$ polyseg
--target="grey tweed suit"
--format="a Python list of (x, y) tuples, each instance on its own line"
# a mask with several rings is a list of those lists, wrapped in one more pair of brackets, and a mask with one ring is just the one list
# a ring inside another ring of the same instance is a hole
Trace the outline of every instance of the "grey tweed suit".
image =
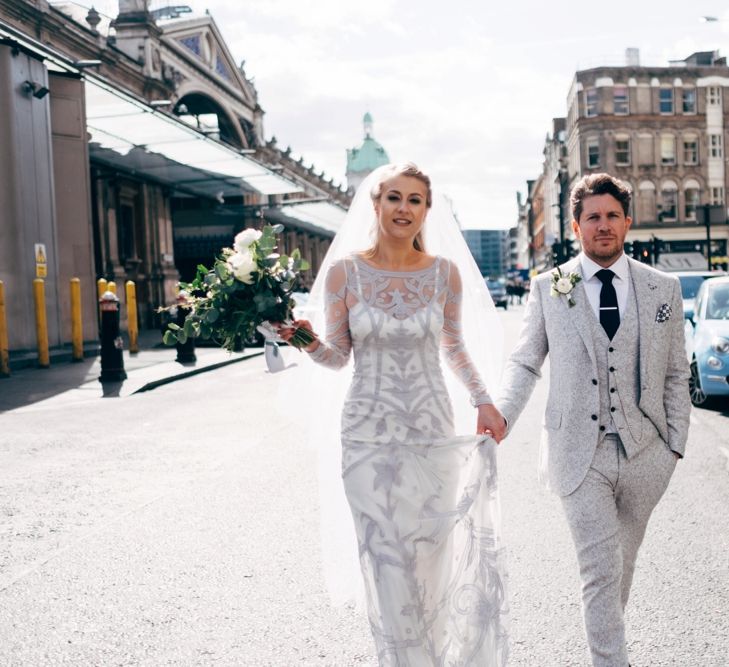
[[(547, 354), (550, 358), (550, 386), (544, 421), (549, 485), (560, 496), (576, 549), (581, 573), (585, 624), (594, 666), (626, 667), (628, 662), (623, 619), (638, 550), (651, 513), (668, 484), (676, 462), (674, 452), (683, 457), (689, 424), (688, 365), (684, 350), (682, 302), (678, 280), (628, 258), (630, 278), (627, 306), (621, 316), (621, 326), (610, 342), (589, 304), (582, 281), (571, 292), (576, 305), (570, 307), (565, 296), (550, 295), (551, 273), (542, 274), (533, 280), (520, 339), (506, 366), (501, 394), (495, 403), (511, 426), (516, 421), (528, 400)], [(582, 273), (579, 257), (561, 266), (563, 274)]]

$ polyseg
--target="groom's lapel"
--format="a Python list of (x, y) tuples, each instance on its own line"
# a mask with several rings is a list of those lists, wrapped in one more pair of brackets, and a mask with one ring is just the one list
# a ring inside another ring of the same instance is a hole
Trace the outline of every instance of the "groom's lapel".
[(646, 373), (650, 367), (650, 353), (653, 348), (651, 342), (654, 334), (655, 316), (660, 297), (658, 285), (649, 271), (643, 269), (641, 265), (633, 260), (629, 260), (629, 264), (632, 282), (635, 293), (639, 317), (639, 336), (640, 366), (641, 372)]
[[(591, 323), (590, 318), (595, 316), (590, 311), (590, 307), (584, 287), (584, 277), (574, 288), (573, 292), (574, 306), (570, 307), (566, 298), (559, 297), (567, 317), (571, 325), (581, 337), (591, 359), (593, 366), (597, 367), (597, 362), (594, 347), (594, 342), (591, 331)], [(582, 275), (581, 264), (578, 258), (574, 258), (560, 267), (564, 276), (572, 272)]]

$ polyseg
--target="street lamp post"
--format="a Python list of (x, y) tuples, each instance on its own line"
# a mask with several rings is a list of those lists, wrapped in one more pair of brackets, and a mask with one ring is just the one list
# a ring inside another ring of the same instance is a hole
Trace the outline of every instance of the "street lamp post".
[(706, 228), (707, 260), (708, 270), (712, 270), (711, 232), (710, 230), (712, 222), (719, 223), (723, 222), (725, 215), (723, 211), (723, 205), (713, 205), (707, 203), (697, 207), (701, 212), (704, 224)]

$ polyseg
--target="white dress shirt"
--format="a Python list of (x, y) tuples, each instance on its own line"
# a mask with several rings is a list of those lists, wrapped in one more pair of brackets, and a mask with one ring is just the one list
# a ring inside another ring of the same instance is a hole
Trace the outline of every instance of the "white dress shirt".
[(591, 307), (598, 321), (600, 320), (599, 313), (600, 295), (602, 283), (596, 274), (600, 269), (607, 268), (615, 273), (612, 283), (616, 292), (620, 317), (623, 318), (628, 300), (630, 281), (630, 272), (627, 257), (624, 253), (609, 267), (603, 267), (587, 257), (583, 252), (579, 255), (585, 291)]

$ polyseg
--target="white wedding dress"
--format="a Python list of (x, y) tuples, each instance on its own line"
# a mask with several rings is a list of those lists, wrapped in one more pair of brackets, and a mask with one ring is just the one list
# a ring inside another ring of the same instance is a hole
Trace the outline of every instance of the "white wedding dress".
[(460, 324), (461, 283), (455, 265), (440, 256), (426, 269), (399, 273), (376, 269), (356, 254), (333, 264), (326, 277), (326, 340), (311, 355), (313, 360), (331, 368), (345, 367), (353, 350), (355, 370), (342, 415), (342, 474), (356, 529), (370, 623), (381, 667), (453, 667), (505, 665), (507, 658), (505, 571), (499, 529), (495, 442), (482, 436), (455, 436), (452, 408), (441, 368), (440, 352), (468, 389), (475, 404), (491, 401), (463, 345)]

